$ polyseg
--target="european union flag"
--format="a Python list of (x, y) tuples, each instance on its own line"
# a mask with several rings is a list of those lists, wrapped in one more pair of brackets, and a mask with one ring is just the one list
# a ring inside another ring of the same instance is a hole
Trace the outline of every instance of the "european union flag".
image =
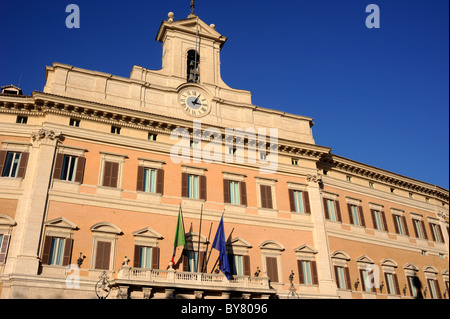
[(223, 214), (213, 243), (213, 248), (219, 251), (220, 252), (219, 259), (219, 265), (220, 269), (225, 276), (226, 276), (228, 280), (232, 277), (232, 273), (227, 254), (225, 235), (223, 221)]

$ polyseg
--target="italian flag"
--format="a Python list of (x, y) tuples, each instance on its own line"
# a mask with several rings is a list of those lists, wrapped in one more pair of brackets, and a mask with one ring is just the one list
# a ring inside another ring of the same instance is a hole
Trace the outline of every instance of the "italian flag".
[(185, 232), (184, 228), (184, 224), (182, 216), (182, 210), (180, 205), (176, 229), (175, 237), (174, 242), (174, 246), (172, 260), (172, 265), (175, 264), (174, 260), (176, 252), (177, 247), (186, 245)]

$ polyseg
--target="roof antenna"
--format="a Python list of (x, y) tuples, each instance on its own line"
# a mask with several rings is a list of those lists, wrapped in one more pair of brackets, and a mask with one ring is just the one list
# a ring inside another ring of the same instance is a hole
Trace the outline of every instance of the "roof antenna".
[(191, 7), (191, 14), (194, 14), (195, 4), (195, 0), (191, 0), (190, 9)]

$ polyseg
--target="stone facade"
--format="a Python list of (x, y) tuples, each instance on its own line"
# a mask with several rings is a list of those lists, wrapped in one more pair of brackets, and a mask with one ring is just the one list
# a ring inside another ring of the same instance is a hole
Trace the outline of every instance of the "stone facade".
[[(313, 123), (311, 118), (253, 106), (250, 92), (229, 88), (220, 78), (220, 52), (227, 39), (194, 15), (179, 21), (171, 14), (162, 23), (156, 39), (163, 43), (162, 69), (156, 71), (134, 66), (129, 79), (57, 63), (46, 68), (47, 82), (43, 91), (26, 96), (7, 93), (0, 94), (0, 298), (96, 298), (103, 295), (109, 298), (187, 298), (191, 299), (234, 298), (288, 298), (293, 289), (300, 298), (412, 298), (421, 294), (426, 298), (448, 298), (449, 195), (448, 190), (332, 154), (330, 148), (315, 144), (312, 132)], [(210, 247), (223, 212), (229, 255), (236, 273), (230, 281), (216, 271), (218, 252)], [(183, 214), (187, 242), (184, 254), (180, 246), (176, 251), (175, 265), (169, 265), (180, 206)], [(197, 80), (189, 81), (189, 55), (192, 50), (198, 52)], [(182, 137), (187, 138), (188, 156), (174, 156), (174, 148)], [(277, 138), (269, 141), (270, 129), (277, 129)], [(218, 143), (210, 143), (214, 138), (208, 131), (218, 133)], [(412, 285), (413, 280), (422, 282), (421, 289)], [(261, 132), (267, 133), (267, 140), (261, 143)]]

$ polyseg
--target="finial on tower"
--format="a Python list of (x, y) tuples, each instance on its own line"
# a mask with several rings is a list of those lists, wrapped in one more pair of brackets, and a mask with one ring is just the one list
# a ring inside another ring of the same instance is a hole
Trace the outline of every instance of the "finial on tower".
[(194, 12), (195, 6), (195, 0), (191, 0), (191, 5), (190, 3), (191, 10), (191, 14), (195, 13)]

